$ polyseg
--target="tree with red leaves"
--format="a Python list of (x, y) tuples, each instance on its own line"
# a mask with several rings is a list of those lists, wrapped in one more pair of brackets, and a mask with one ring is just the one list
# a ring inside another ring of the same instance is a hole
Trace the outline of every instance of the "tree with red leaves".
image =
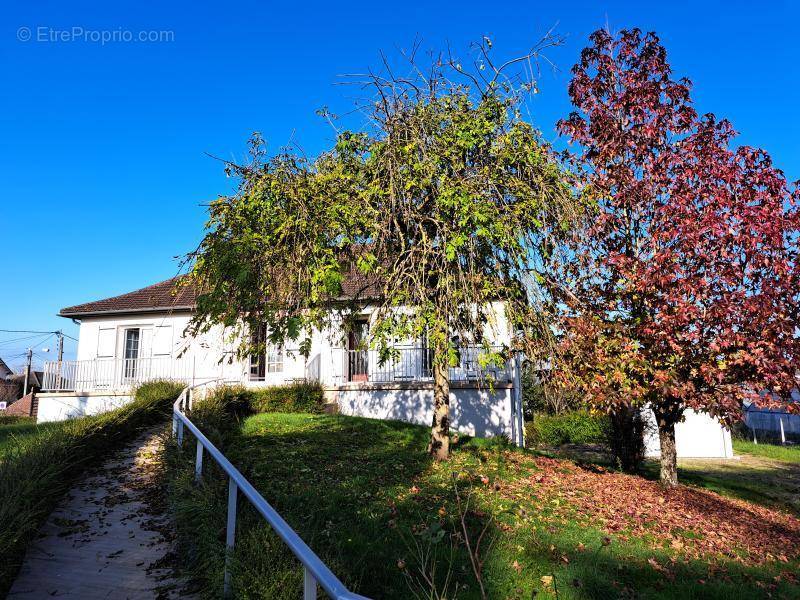
[(797, 333), (800, 322), (799, 194), (797, 183), (789, 183), (764, 151), (748, 147), (732, 148), (735, 133), (730, 123), (710, 115), (698, 116), (691, 104), (689, 80), (673, 80), (666, 52), (656, 35), (633, 29), (614, 36), (602, 30), (594, 32), (573, 71), (569, 92), (577, 110), (559, 123), (560, 131), (580, 146), (588, 183), (587, 192), (597, 199), (597, 213), (564, 262), (563, 281), (568, 284), (564, 328), (564, 372), (573, 376), (592, 404), (613, 414), (649, 406), (656, 416), (661, 448), (661, 483), (677, 484), (675, 428), (687, 408), (705, 412), (729, 425), (741, 418), (743, 400), (758, 398), (759, 391), (771, 390), (775, 395), (759, 401), (764, 404), (792, 389), (800, 346)]

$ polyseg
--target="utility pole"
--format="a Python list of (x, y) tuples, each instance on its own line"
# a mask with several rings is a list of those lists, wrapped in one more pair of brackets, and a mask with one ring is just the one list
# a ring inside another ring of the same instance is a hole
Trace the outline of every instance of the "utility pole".
[(61, 390), (62, 370), (62, 366), (64, 343), (64, 336), (62, 330), (58, 330), (56, 333), (58, 339), (57, 358), (57, 368), (56, 387), (59, 391)]
[(28, 386), (30, 378), (31, 367), (32, 359), (32, 349), (28, 348), (26, 355), (27, 355), (27, 361), (24, 380), (23, 397), (27, 395)]

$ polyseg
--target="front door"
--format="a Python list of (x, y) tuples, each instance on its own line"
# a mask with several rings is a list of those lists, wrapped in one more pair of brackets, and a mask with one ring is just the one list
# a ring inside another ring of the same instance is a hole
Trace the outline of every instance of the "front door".
[(366, 348), (368, 333), (368, 320), (357, 320), (354, 325), (348, 336), (348, 381), (368, 381), (368, 352)]

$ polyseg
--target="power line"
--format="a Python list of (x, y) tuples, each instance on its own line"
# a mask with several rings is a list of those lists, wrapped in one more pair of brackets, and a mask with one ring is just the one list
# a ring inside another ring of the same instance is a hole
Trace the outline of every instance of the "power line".
[(0, 332), (7, 333), (15, 333), (38, 334), (55, 334), (60, 332), (58, 331), (45, 331), (23, 330), (0, 329)]
[(9, 339), (0, 341), (0, 346), (8, 345), (10, 344), (32, 340), (52, 337), (53, 334), (39, 334), (41, 335), (26, 336), (18, 338)]

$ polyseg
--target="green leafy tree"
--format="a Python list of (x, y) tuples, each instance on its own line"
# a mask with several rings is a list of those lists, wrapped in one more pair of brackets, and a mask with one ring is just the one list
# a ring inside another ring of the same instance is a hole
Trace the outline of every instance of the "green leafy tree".
[[(440, 460), (449, 456), (449, 370), (465, 347), (478, 347), (485, 366), (507, 361), (509, 349), (490, 348), (489, 334), (499, 310), (532, 357), (549, 344), (550, 332), (539, 279), (552, 247), (578, 214), (578, 204), (559, 161), (520, 112), (526, 95), (536, 89), (530, 77), (536, 55), (554, 40), (547, 38), (524, 56), (495, 65), (489, 39), (477, 45), (469, 68), (453, 57), (434, 56), (423, 67), (413, 55), (406, 56), (407, 75), (399, 76), (388, 66), (363, 81), (372, 96), (362, 108), (372, 125), (364, 132), (339, 131), (334, 149), (312, 162), (286, 153), (265, 161), (260, 140), (254, 140), (253, 165), (229, 167), (242, 179), (237, 195), (213, 203), (206, 236), (196, 254), (193, 273), (201, 288), (195, 325), (202, 329), (217, 321), (236, 328), (237, 323), (266, 324), (271, 342), (302, 338), (301, 347), (309, 351), (312, 330), (339, 322), (347, 323), (367, 298), (342, 299), (342, 281), (348, 271), (358, 270), (370, 284), (374, 313), (369, 342), (387, 360), (397, 339), (426, 339), (432, 351), (434, 411), (429, 452)], [(244, 337), (242, 352), (254, 351)]]

